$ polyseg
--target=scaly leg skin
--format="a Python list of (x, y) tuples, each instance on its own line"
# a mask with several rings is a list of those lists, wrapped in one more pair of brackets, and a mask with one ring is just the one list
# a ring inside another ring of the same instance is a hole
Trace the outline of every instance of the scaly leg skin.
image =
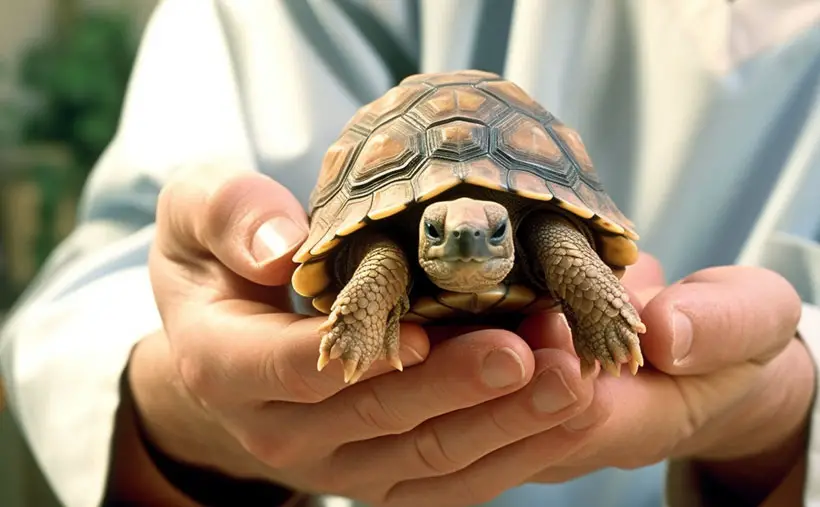
[(392, 367), (400, 371), (404, 368), (399, 357), (399, 320), (409, 309), (407, 290), (409, 279), (409, 266), (404, 253), (396, 243), (383, 237), (372, 237), (348, 251), (348, 260), (356, 267), (351, 278), (340, 292), (331, 308), (331, 312), (326, 322), (320, 328), (322, 336), (317, 367), (320, 372), (331, 360), (339, 358), (343, 362), (345, 383), (356, 383), (376, 359), (386, 359)]
[(646, 329), (619, 280), (591, 247), (585, 235), (570, 222), (560, 216), (544, 214), (531, 217), (527, 222), (528, 245), (542, 267), (548, 286), (561, 303), (572, 333), (574, 346), (580, 360), (582, 376), (586, 378), (594, 369), (596, 359), (600, 362), (602, 368), (616, 377), (620, 376), (621, 364), (628, 363), (633, 376), (644, 363), (638, 335), (644, 333)]

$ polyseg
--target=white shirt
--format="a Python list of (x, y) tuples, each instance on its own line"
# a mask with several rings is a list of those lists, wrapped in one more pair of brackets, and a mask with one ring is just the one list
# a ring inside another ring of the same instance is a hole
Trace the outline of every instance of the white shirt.
[[(806, 303), (800, 330), (816, 360), (820, 353), (820, 251), (820, 93), (820, 0), (667, 0), (663, 2), (615, 0), (409, 0), (293, 1), (163, 0), (146, 30), (116, 137), (96, 167), (85, 191), (78, 228), (59, 248), (0, 334), (0, 362), (11, 404), (38, 461), (62, 502), (71, 507), (98, 505), (105, 485), (119, 379), (133, 344), (160, 326), (146, 267), (157, 194), (179, 164), (194, 160), (227, 158), (271, 175), (306, 203), (325, 151), (358, 107), (384, 93), (410, 61), (421, 73), (475, 67), (501, 72), (581, 134), (608, 191), (641, 232), (641, 248), (660, 259), (672, 280), (709, 265), (739, 263), (762, 265), (778, 271), (794, 284)], [(606, 470), (563, 485), (531, 485), (508, 492), (491, 505), (662, 505), (666, 464), (635, 471)], [(820, 445), (814, 431), (810, 442), (806, 505), (820, 505)], [(362, 6), (385, 31), (358, 27), (339, 6)], [(694, 505), (676, 494), (669, 497), (671, 504)], [(812, 426), (820, 426), (820, 413), (814, 408)]]

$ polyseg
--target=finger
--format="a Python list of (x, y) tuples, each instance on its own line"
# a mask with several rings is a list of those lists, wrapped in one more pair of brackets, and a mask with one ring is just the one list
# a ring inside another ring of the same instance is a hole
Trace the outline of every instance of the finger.
[(429, 338), (431, 344), (434, 346), (440, 343), (453, 338), (478, 331), (496, 329), (490, 326), (480, 325), (425, 325), (425, 330)]
[(213, 163), (189, 166), (181, 170), (161, 192), (157, 210), (157, 249), (168, 258), (187, 264), (194, 264), (202, 258), (215, 257), (232, 271), (249, 280), (262, 285), (281, 285), (287, 283), (295, 267), (291, 260), (292, 255), (307, 236), (308, 224), (304, 210), (298, 201), (284, 186), (259, 173), (235, 170), (230, 166)]
[(650, 286), (638, 289), (633, 292), (627, 287), (627, 291), (630, 295), (630, 300), (638, 311), (642, 312), (646, 305), (666, 287), (659, 285), (657, 286)]
[[(579, 414), (589, 406), (593, 396), (593, 382), (591, 378), (582, 379), (579, 372), (578, 361), (573, 355), (557, 350), (540, 350), (535, 352), (536, 367), (532, 382), (517, 392), (471, 407), (430, 419), (411, 431), (401, 435), (348, 444), (337, 451), (333, 465), (340, 482), (353, 485), (392, 484), (402, 480), (445, 475), (462, 469), (494, 451), (530, 436), (555, 427)], [(383, 467), (394, 456), (403, 456), (403, 461), (395, 467)], [(361, 460), (360, 456), (368, 456), (368, 460)]]
[(563, 312), (538, 312), (527, 317), (518, 328), (518, 334), (525, 339), (533, 350), (546, 349), (546, 348), (562, 350), (570, 354), (576, 355), (572, 344), (572, 335)]
[(585, 476), (600, 470), (605, 467), (592, 465), (564, 466), (559, 464), (546, 467), (525, 481), (528, 483), (553, 484), (561, 484), (577, 478)]
[(401, 482), (392, 487), (385, 496), (384, 504), (392, 507), (422, 505), (426, 498), (443, 499), (436, 505), (473, 505), (486, 503), (505, 491), (517, 486), (546, 467), (564, 464), (587, 443), (589, 432), (605, 425), (615, 408), (611, 393), (604, 387), (596, 385), (591, 403), (577, 418), (584, 417), (583, 423), (570, 429), (566, 423), (510, 444), (486, 456), (462, 470), (443, 476)]
[[(785, 378), (784, 370), (791, 369), (798, 378), (807, 380), (806, 385), (813, 385), (813, 364), (798, 340), (791, 340), (789, 346), (776, 360), (759, 367), (748, 363), (738, 367), (723, 369), (709, 375), (700, 376), (672, 377), (653, 370), (629, 379), (600, 378), (598, 384), (606, 386), (617, 406), (603, 423), (583, 430), (585, 437), (582, 445), (574, 451), (571, 458), (560, 463), (561, 467), (596, 469), (611, 467), (630, 469), (644, 467), (666, 459), (697, 456), (708, 459), (724, 460), (757, 454), (773, 448), (784, 435), (796, 430), (805, 418), (792, 415), (809, 405), (813, 389), (797, 390), (784, 394), (785, 385), (770, 379)], [(791, 427), (785, 427), (780, 421), (790, 421)]]
[(646, 287), (655, 286), (661, 286), (665, 285), (665, 275), (662, 266), (658, 260), (649, 254), (644, 252), (640, 252), (637, 262), (633, 265), (628, 267), (624, 275), (621, 280), (622, 284), (629, 287), (633, 290), (638, 291)]
[(384, 375), (366, 382), (359, 382), (320, 404), (314, 405), (271, 405), (259, 422), (262, 428), (270, 428), (275, 421), (281, 439), (299, 442), (299, 449), (313, 448), (317, 452), (328, 452), (341, 444), (405, 432), (428, 419), (487, 401), (519, 389), (525, 385), (532, 376), (534, 361), (532, 354), (524, 341), (512, 333), (495, 329), (467, 334), (444, 342), (432, 350), (425, 362), (396, 374)]
[[(248, 302), (236, 301), (212, 305), (218, 308), (203, 312), (196, 326), (179, 329), (173, 343), (183, 381), (193, 393), (216, 407), (228, 412), (250, 405), (255, 409), (272, 401), (314, 403), (329, 398), (345, 388), (342, 371), (329, 366), (324, 372), (318, 372), (316, 366), (319, 350), (319, 327), (324, 318), (303, 318), (297, 315), (273, 313), (263, 305), (254, 305)], [(404, 324), (400, 327), (401, 359), (409, 366), (422, 362), (430, 349), (423, 330), (418, 325)], [(377, 361), (367, 373), (367, 377), (373, 377), (393, 370), (385, 361)], [(223, 308), (230, 303), (231, 308)]]
[(726, 267), (703, 270), (694, 274), (660, 292), (650, 301), (641, 315), (648, 329), (642, 340), (645, 355), (654, 366), (669, 374), (704, 374), (745, 361), (764, 362), (780, 352), (795, 335), (801, 309), (800, 297), (786, 280), (771, 271), (748, 267)]

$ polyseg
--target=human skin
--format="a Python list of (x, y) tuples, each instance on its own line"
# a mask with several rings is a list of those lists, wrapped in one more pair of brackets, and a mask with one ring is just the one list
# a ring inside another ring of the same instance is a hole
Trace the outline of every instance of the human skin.
[[(128, 385), (140, 417), (155, 444), (177, 459), (218, 469), (233, 476), (264, 478), (295, 490), (337, 494), (384, 506), (420, 505), (464, 506), (486, 501), (524, 482), (559, 482), (609, 466), (630, 468), (670, 458), (691, 458), (735, 496), (754, 505), (780, 482), (804, 451), (806, 425), (814, 387), (814, 369), (804, 346), (794, 338), (801, 303), (791, 287), (775, 273), (753, 268), (713, 268), (665, 288), (661, 268), (648, 255), (627, 272), (624, 283), (632, 293), (648, 331), (641, 340), (649, 368), (618, 378), (595, 374), (583, 380), (564, 320), (558, 313), (533, 316), (515, 333), (497, 330), (451, 331), (446, 341), (427, 335), (421, 327), (403, 324), (401, 333), (403, 372), (395, 372), (384, 362), (376, 363), (358, 383), (346, 387), (338, 362), (316, 372), (319, 319), (290, 314), (285, 289), (294, 267), (289, 259), (308, 232), (304, 211), (286, 189), (262, 175), (213, 165), (188, 169), (165, 188), (159, 199), (156, 240), (149, 267), (164, 328), (136, 345), (129, 364)], [(119, 415), (110, 492), (111, 498), (172, 498), (178, 494), (152, 469), (131, 426), (134, 414), (126, 404)], [(674, 359), (689, 335), (688, 355), (677, 364)], [(672, 320), (676, 308), (690, 319)]]

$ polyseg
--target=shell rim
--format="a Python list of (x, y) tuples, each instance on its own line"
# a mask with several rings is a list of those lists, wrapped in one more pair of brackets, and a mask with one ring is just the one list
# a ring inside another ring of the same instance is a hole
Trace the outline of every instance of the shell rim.
[[(501, 189), (500, 191), (512, 194), (519, 198), (534, 202), (553, 203), (559, 208), (571, 213), (588, 226), (597, 234), (604, 234), (624, 237), (629, 240), (636, 242), (640, 240), (640, 235), (635, 231), (607, 217), (603, 216), (587, 207), (582, 208), (553, 195), (550, 199), (538, 199), (524, 195), (515, 190), (507, 189)], [(396, 216), (414, 205), (421, 203), (434, 196), (425, 195), (415, 196), (413, 200), (406, 202), (402, 207), (396, 206), (390, 213), (374, 219), (366, 215), (357, 223), (362, 225), (349, 234), (340, 235), (338, 229), (327, 242), (331, 244), (329, 248), (320, 254), (314, 254), (310, 252), (329, 231), (329, 227), (325, 232), (313, 245), (302, 253), (302, 246), (292, 258), (292, 263), (301, 264), (321, 261), (340, 246), (341, 242), (349, 238), (352, 234), (367, 227), (372, 223)], [(472, 183), (462, 182), (446, 190), (466, 185), (481, 188), (489, 188), (489, 187)], [(582, 210), (592, 215), (587, 217), (578, 214), (576, 210)], [(609, 227), (608, 224), (613, 225), (617, 228)]]

